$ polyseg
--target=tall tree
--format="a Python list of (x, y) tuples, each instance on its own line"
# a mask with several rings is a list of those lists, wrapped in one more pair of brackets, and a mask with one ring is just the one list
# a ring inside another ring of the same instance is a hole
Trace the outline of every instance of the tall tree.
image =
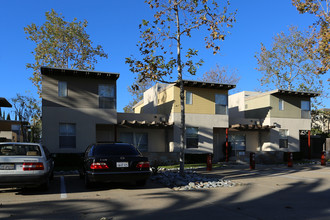
[(124, 112), (127, 113), (133, 113), (133, 108), (137, 103), (143, 99), (143, 93), (151, 87), (153, 86), (154, 82), (149, 79), (141, 79), (141, 76), (139, 76), (133, 84), (135, 86), (130, 86), (128, 87), (128, 91), (131, 95), (133, 99), (124, 107)]
[(72, 22), (65, 21), (61, 14), (59, 16), (53, 9), (49, 12), (46, 12), (46, 22), (40, 27), (33, 23), (24, 28), (27, 38), (37, 44), (33, 53), (35, 59), (35, 63), (27, 63), (27, 68), (33, 69), (33, 77), (30, 78), (34, 84), (38, 89), (38, 93), (41, 94), (41, 86), (40, 67), (45, 66), (63, 68), (72, 68), (83, 70), (93, 70), (97, 61), (96, 57), (102, 57), (107, 58), (108, 56), (103, 50), (102, 46), (98, 45), (94, 48), (89, 36), (85, 30), (88, 24), (86, 20), (82, 22), (74, 18)]
[[(14, 111), (17, 116), (20, 123), (20, 130), (23, 137), (23, 141), (28, 141), (27, 132), (25, 124), (27, 122), (29, 126), (30, 126), (32, 131), (36, 130), (40, 124), (41, 111), (39, 101), (34, 98), (31, 96), (26, 96), (18, 94), (17, 94), (15, 98), (12, 98), (13, 105)], [(35, 139), (31, 140), (29, 141), (35, 141), (33, 140)], [(40, 132), (39, 135), (40, 137)]]
[(274, 37), (272, 46), (269, 50), (261, 43), (261, 52), (255, 54), (258, 62), (258, 66), (257, 70), (261, 71), (263, 75), (260, 80), (261, 86), (271, 87), (275, 86), (277, 89), (294, 90), (312, 92), (318, 92), (322, 93), (323, 89), (323, 83), (318, 72), (316, 70), (320, 63), (316, 56), (311, 59), (311, 55), (305, 50), (305, 41), (309, 35), (305, 32), (298, 31), (297, 27), (291, 26), (288, 35), (282, 32)]
[(304, 13), (314, 14), (317, 18), (316, 22), (312, 25), (312, 34), (306, 43), (306, 47), (310, 54), (317, 55), (321, 62), (322, 66), (317, 69), (319, 73), (326, 73), (330, 68), (330, 0), (292, 0), (292, 4), (296, 7), (299, 12), (303, 14)]
[(211, 69), (203, 74), (202, 77), (203, 78), (198, 79), (205, 82), (210, 82), (226, 84), (231, 84), (235, 85), (239, 82), (240, 78), (241, 77), (237, 76), (237, 69), (228, 70), (230, 69), (227, 67), (221, 66), (217, 64), (216, 63), (216, 67)]
[(141, 59), (137, 59), (133, 57), (126, 58), (126, 63), (130, 64), (130, 70), (134, 73), (139, 73), (143, 80), (147, 78), (156, 81), (167, 81), (166, 79), (171, 77), (175, 67), (177, 68), (177, 81), (180, 87), (181, 123), (180, 172), (183, 176), (184, 168), (185, 128), (185, 118), (184, 91), (182, 77), (185, 71), (190, 74), (195, 75), (197, 68), (203, 64), (203, 59), (197, 59), (198, 55), (198, 50), (194, 48), (183, 48), (184, 44), (183, 39), (185, 37), (191, 38), (193, 31), (199, 30), (199, 34), (203, 33), (207, 33), (204, 38), (206, 48), (213, 48), (213, 54), (217, 54), (220, 49), (219, 43), (224, 40), (228, 32), (226, 29), (231, 27), (235, 21), (235, 16), (236, 12), (232, 13), (229, 12), (229, 1), (225, 2), (224, 6), (220, 6), (215, 0), (210, 1), (206, 0), (146, 0), (146, 2), (154, 12), (154, 19), (151, 21), (143, 20), (140, 26), (141, 37), (142, 41), (138, 43)]

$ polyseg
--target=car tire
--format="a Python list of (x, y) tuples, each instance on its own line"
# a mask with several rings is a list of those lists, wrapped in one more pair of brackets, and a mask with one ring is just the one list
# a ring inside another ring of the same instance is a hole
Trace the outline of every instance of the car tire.
[(85, 187), (88, 189), (92, 188), (93, 185), (90, 181), (87, 174), (85, 174), (84, 177), (85, 183)]
[(136, 185), (139, 186), (145, 186), (146, 184), (146, 180), (138, 180), (140, 181), (136, 181)]
[(43, 191), (47, 191), (49, 188), (50, 184), (50, 180), (48, 177), (45, 182), (46, 183), (44, 183), (40, 185), (40, 189)]

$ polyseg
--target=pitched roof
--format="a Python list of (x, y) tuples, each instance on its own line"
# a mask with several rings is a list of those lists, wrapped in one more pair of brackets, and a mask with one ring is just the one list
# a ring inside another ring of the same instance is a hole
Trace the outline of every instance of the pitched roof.
[(12, 106), (5, 98), (1, 97), (0, 98), (0, 107), (12, 107)]
[[(191, 87), (204, 88), (221, 89), (228, 90), (232, 89), (236, 87), (236, 85), (229, 84), (225, 84), (209, 82), (198, 81), (188, 80), (183, 80), (184, 87), (185, 86)], [(179, 82), (178, 81), (174, 84), (177, 86), (179, 86)]]
[(120, 74), (116, 73), (104, 72), (88, 70), (83, 70), (69, 69), (63, 68), (45, 67), (44, 66), (40, 68), (42, 76), (43, 75), (57, 75), (74, 76), (92, 78), (96, 78), (109, 79), (116, 80), (118, 79)]

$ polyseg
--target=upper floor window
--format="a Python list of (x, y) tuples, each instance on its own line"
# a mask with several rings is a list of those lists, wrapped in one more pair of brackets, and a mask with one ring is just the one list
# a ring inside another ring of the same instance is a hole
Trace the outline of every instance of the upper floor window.
[(284, 110), (284, 100), (283, 99), (279, 99), (279, 110)]
[(191, 106), (192, 102), (192, 92), (188, 91), (186, 91), (186, 104), (190, 104)]
[(307, 118), (307, 119), (311, 118), (310, 109), (310, 101), (301, 101), (301, 117), (303, 118)]
[(67, 92), (67, 82), (63, 81), (59, 81), (58, 84), (58, 96), (61, 97), (67, 97), (68, 93)]
[(228, 109), (228, 98), (227, 94), (215, 94), (215, 114), (227, 115)]
[(115, 86), (113, 85), (101, 84), (103, 85), (99, 85), (98, 91), (99, 97), (99, 108), (114, 109), (116, 109), (116, 105), (115, 90)]

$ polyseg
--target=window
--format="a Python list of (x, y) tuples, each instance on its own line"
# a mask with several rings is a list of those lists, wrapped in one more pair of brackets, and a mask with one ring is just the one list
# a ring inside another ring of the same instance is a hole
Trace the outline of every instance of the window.
[(198, 148), (198, 144), (199, 140), (198, 135), (198, 128), (194, 127), (187, 127), (186, 130), (186, 148)]
[(283, 99), (279, 99), (279, 110), (282, 110), (280, 111), (284, 110), (284, 100)]
[(61, 97), (66, 97), (68, 96), (67, 91), (67, 82), (61, 81), (59, 81), (58, 84), (58, 96)]
[(76, 148), (76, 125), (74, 124), (60, 123), (59, 130), (59, 147), (62, 148)]
[(102, 84), (104, 85), (99, 85), (98, 91), (99, 97), (99, 108), (112, 109), (116, 109), (115, 89), (115, 86), (113, 85), (108, 85)]
[(227, 115), (228, 109), (228, 98), (227, 94), (216, 94), (215, 97), (215, 114)]
[(186, 91), (186, 104), (187, 104), (191, 105), (192, 103), (192, 92)]
[(287, 129), (280, 129), (279, 132), (279, 147), (282, 148), (288, 148), (288, 139), (289, 133)]
[(301, 118), (311, 119), (309, 118), (311, 118), (310, 109), (310, 101), (301, 101)]
[(236, 135), (229, 135), (229, 141), (231, 145), (232, 149), (232, 155), (236, 155), (236, 156), (240, 154), (240, 152), (245, 152), (246, 150), (246, 139), (245, 135), (242, 135), (238, 134)]
[(120, 133), (120, 140), (121, 142), (128, 143), (133, 145), (142, 152), (147, 152), (148, 150), (148, 133), (143, 133), (127, 132), (124, 132)]

